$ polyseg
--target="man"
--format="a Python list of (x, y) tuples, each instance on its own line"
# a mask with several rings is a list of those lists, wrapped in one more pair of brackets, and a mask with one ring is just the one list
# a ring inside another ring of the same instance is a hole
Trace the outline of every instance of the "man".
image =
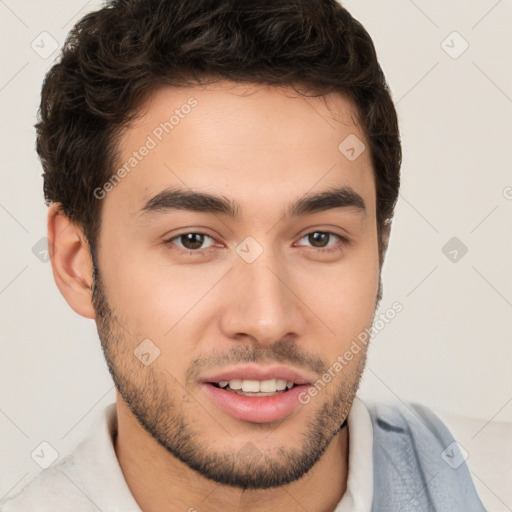
[(58, 63), (49, 72), (43, 86), (36, 148), (43, 163), (52, 267), (57, 287), (76, 313), (95, 320), (105, 357), (117, 390), (116, 404), (107, 408), (97, 430), (68, 457), (42, 473), (17, 496), (2, 505), (2, 510), (217, 511), (484, 510), (461, 452), (447, 427), (427, 409), (410, 405), (399, 407), (363, 403), (355, 396), (365, 363), (368, 341), (363, 335), (371, 326), (382, 294), (381, 271), (398, 193), (401, 152), (396, 113), (369, 34), (337, 3), (333, 1), (119, 0), (84, 17), (71, 32)]

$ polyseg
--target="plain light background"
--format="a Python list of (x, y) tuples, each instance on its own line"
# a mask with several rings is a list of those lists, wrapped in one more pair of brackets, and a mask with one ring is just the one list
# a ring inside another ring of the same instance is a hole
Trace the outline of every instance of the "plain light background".
[[(366, 28), (373, 38), (399, 113), (403, 147), (402, 186), (384, 271), (384, 296), (379, 310), (384, 311), (398, 300), (404, 308), (373, 340), (360, 394), (384, 399), (397, 398), (489, 421), (512, 421), (512, 276), (512, 173), (510, 153), (512, 142), (512, 73), (510, 63), (512, 51), (512, 2), (508, 0), (448, 1), (438, 0), (350, 0), (343, 3)], [(103, 358), (94, 322), (76, 315), (61, 296), (52, 278), (50, 263), (45, 260), (46, 210), (43, 199), (41, 169), (35, 150), (35, 124), (42, 79), (59, 52), (43, 54), (60, 45), (73, 24), (87, 12), (101, 7), (101, 2), (0, 0), (0, 36), (3, 49), (0, 80), (1, 132), (1, 164), (0, 216), (1, 236), (0, 304), (2, 325), (0, 411), (0, 498), (17, 490), (41, 469), (30, 456), (46, 440), (62, 458), (85, 434), (105, 406), (115, 400), (114, 387)]]

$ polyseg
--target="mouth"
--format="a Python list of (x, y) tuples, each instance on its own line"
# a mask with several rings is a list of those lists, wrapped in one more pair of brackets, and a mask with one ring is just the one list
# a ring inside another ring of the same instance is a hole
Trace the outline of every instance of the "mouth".
[(217, 382), (210, 382), (209, 384), (217, 388), (233, 393), (244, 396), (255, 397), (260, 397), (273, 396), (284, 393), (297, 385), (292, 381), (288, 381), (284, 379), (270, 379), (261, 381), (244, 379), (233, 379), (231, 380), (225, 380)]
[(200, 385), (202, 390), (210, 401), (222, 412), (236, 419), (254, 423), (267, 423), (282, 420), (299, 409), (301, 393), (305, 392), (315, 377), (311, 375), (307, 375), (290, 368), (280, 366), (262, 368), (249, 365), (245, 367), (231, 370), (203, 379)]

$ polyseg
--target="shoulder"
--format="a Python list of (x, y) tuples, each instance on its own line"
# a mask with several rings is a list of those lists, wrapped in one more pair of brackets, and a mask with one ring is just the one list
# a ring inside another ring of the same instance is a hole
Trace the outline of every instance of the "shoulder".
[(141, 512), (125, 480), (115, 452), (115, 437), (117, 433), (117, 415), (115, 403), (106, 406), (87, 436), (78, 443), (66, 457), (41, 472), (16, 495), (0, 503), (0, 512), (81, 512), (102, 510), (106, 512)]
[[(431, 475), (432, 480), (424, 483), (431, 499), (459, 491), (464, 495), (476, 493), (487, 510), (498, 512), (511, 510), (512, 500), (512, 424), (466, 417), (411, 403), (371, 403), (366, 403), (372, 420), (374, 437), (374, 461), (381, 469), (380, 474), (374, 475), (377, 483), (382, 479), (385, 486), (393, 484), (392, 480), (400, 479), (408, 482), (408, 488), (415, 479), (414, 475)], [(467, 505), (478, 507), (477, 500), (473, 498)], [(389, 472), (393, 476), (387, 479), (382, 475)], [(421, 485), (421, 478), (417, 478), (416, 485)], [(392, 473), (400, 468), (396, 475)]]
[[(27, 512), (38, 511), (42, 512), (59, 510), (64, 512), (83, 509), (84, 501), (86, 499), (73, 482), (76, 477), (74, 456), (70, 455), (59, 463), (44, 470), (38, 474), (17, 494), (1, 502), (0, 503), (0, 512)], [(63, 503), (62, 497), (66, 496), (66, 502)]]
[(512, 458), (512, 423), (494, 420), (487, 420), (458, 415), (441, 410), (433, 409), (436, 414), (450, 430), (466, 457), (466, 463), (471, 474), (473, 482), (478, 493), (482, 497), (487, 509), (497, 512), (502, 512), (510, 511), (512, 507)]
[(98, 501), (97, 488), (101, 488), (101, 484), (112, 479), (112, 475), (116, 475), (115, 470), (116, 459), (112, 445), (112, 434), (116, 426), (116, 417), (115, 404), (109, 404), (100, 414), (86, 436), (80, 441), (61, 459), (39, 473), (15, 495), (0, 501), (0, 512), (48, 512), (52, 511), (73, 512), (88, 510), (97, 510), (96, 505)]

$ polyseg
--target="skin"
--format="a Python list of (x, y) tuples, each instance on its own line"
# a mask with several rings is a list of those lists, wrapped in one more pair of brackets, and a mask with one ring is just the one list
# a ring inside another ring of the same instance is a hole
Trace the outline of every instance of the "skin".
[[(354, 121), (357, 113), (350, 101), (337, 94), (308, 99), (287, 88), (219, 82), (211, 86), (179, 88), (164, 87), (153, 94), (140, 119), (121, 136), (120, 166), (172, 112), (193, 96), (198, 105), (125, 177), (102, 200), (102, 221), (96, 256), (98, 278), (91, 296), (94, 266), (84, 233), (52, 204), (47, 217), (51, 259), (56, 283), (71, 307), (82, 316), (95, 319), (105, 355), (117, 389), (118, 434), (115, 440), (116, 454), (134, 498), (145, 512), (164, 510), (255, 511), (333, 510), (346, 490), (349, 432), (341, 427), (350, 409), (366, 359), (365, 348), (307, 405), (299, 405), (280, 422), (254, 423), (236, 419), (220, 410), (201, 389), (199, 381), (208, 374), (253, 361), (260, 366), (278, 363), (297, 369), (317, 380), (343, 354), (361, 331), (371, 326), (377, 303), (379, 278), (375, 185), (369, 150), (350, 162), (337, 147), (351, 133), (369, 146), (362, 130)], [(212, 213), (172, 210), (144, 216), (139, 212), (147, 200), (171, 185), (218, 195), (240, 202), (242, 217), (237, 221)], [(283, 208), (306, 194), (348, 185), (364, 199), (367, 209), (339, 208), (295, 218), (282, 217)], [(264, 250), (250, 265), (235, 252), (236, 246), (251, 235)], [(148, 337), (160, 349), (160, 355), (147, 367), (133, 354), (138, 345)], [(203, 255), (180, 253), (188, 241), (171, 237), (186, 233), (205, 233)], [(350, 241), (344, 246), (335, 235), (320, 244), (306, 234), (332, 232)], [(340, 248), (332, 253), (321, 252), (324, 246)]]

